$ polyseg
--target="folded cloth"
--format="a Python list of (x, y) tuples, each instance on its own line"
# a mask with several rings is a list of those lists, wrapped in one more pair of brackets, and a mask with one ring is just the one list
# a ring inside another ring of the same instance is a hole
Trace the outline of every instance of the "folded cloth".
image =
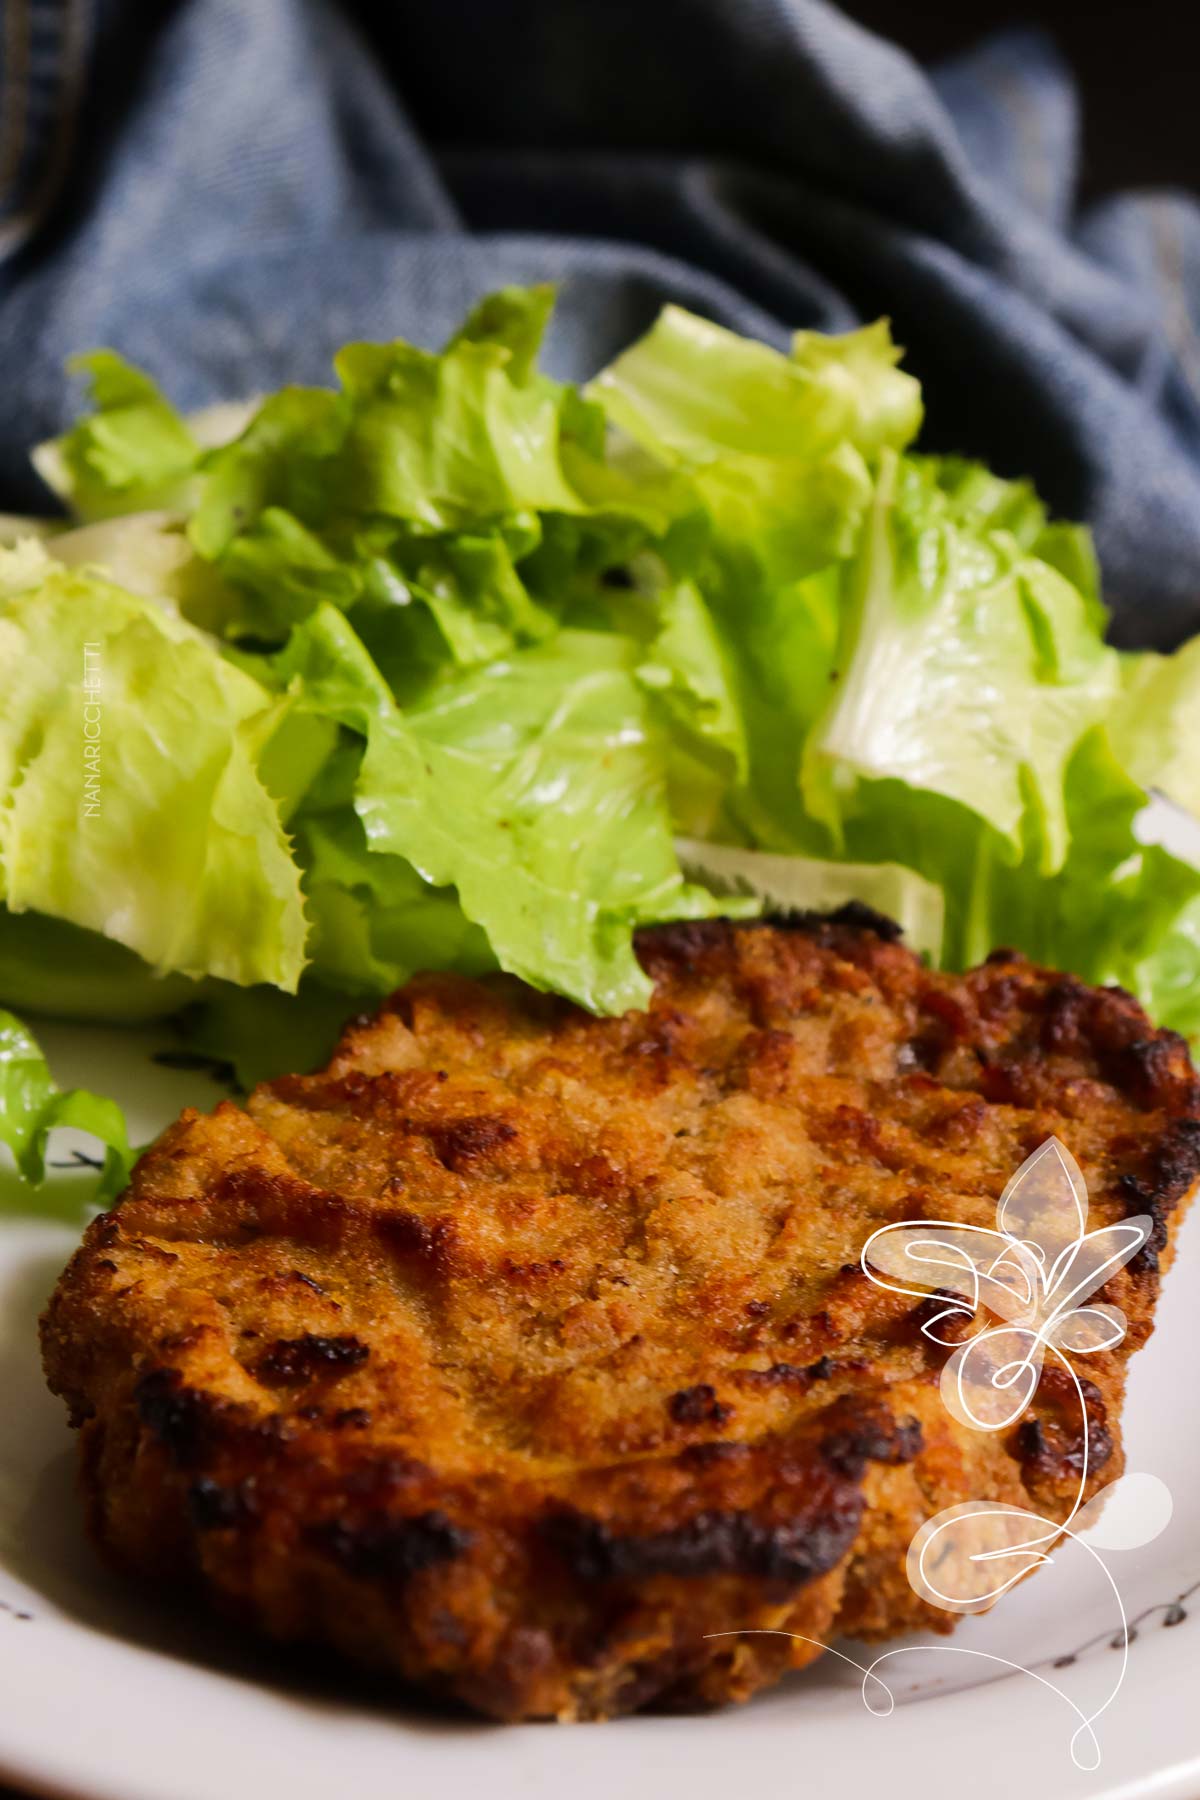
[(506, 282), (557, 279), (563, 290), (549, 360), (556, 374), (588, 375), (671, 299), (780, 344), (797, 325), (839, 329), (887, 312), (928, 395), (925, 446), (979, 455), (1003, 472), (1031, 474), (1054, 510), (1094, 525), (1118, 642), (1169, 646), (1200, 626), (1200, 208), (1183, 193), (1141, 193), (1077, 210), (1077, 104), (1069, 76), (1041, 35), (1007, 35), (932, 73), (819, 0), (424, 0), (339, 9), (323, 0), (184, 0), (156, 9), (133, 0), (0, 0), (0, 365), (6, 401), (0, 425), (0, 506), (47, 506), (25, 458), (31, 442), (60, 428), (79, 404), (62, 359), (102, 342), (147, 366), (184, 407), (328, 375), (331, 351), (351, 336), (444, 338), (479, 293)]

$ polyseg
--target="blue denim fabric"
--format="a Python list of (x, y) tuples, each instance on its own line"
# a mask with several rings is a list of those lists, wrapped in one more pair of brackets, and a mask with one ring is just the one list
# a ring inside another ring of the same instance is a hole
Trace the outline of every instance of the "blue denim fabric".
[(25, 460), (29, 443), (63, 426), (79, 400), (61, 365), (68, 352), (107, 342), (150, 368), (184, 407), (296, 380), (327, 380), (330, 352), (347, 337), (402, 334), (436, 344), (480, 292), (501, 282), (556, 278), (564, 289), (549, 356), (557, 372), (584, 377), (648, 321), (667, 297), (780, 343), (797, 324), (839, 328), (886, 311), (928, 393), (927, 446), (979, 454), (1007, 473), (1030, 473), (1057, 511), (1093, 522), (1119, 641), (1167, 645), (1200, 627), (1200, 209), (1184, 194), (1136, 194), (1077, 211), (1077, 105), (1069, 76), (1038, 35), (1006, 36), (931, 74), (817, 0), (360, 0), (355, 13), (315, 0), (0, 0), (0, 506), (46, 505)]

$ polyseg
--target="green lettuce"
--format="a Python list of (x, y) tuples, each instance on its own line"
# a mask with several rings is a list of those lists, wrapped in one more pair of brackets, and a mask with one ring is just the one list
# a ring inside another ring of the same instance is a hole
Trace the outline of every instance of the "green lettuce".
[(930, 462), (885, 459), (859, 552), (844, 575), (836, 681), (804, 747), (799, 780), (806, 811), (825, 825), (835, 856), (893, 858), (937, 882), (945, 897), (944, 963), (966, 968), (1000, 942), (1096, 981), (1118, 981), (1151, 999), (1164, 1023), (1200, 1028), (1200, 973), (1188, 921), (1200, 892), (1200, 869), (1140, 839), (1136, 826), (1148, 798), (1136, 775), (1178, 760), (1181, 729), (1136, 730), (1131, 713), (1148, 702), (1150, 686), (1184, 692), (1191, 653), (1144, 670), (1141, 685), (1096, 632), (1090, 596), (1037, 554), (1043, 530), (1020, 491), (1009, 506), (963, 507), (960, 465), (947, 472)]
[(272, 666), (298, 705), (337, 719), (366, 741), (353, 789), (353, 807), (371, 851), (407, 861), (430, 890), (454, 889), (462, 915), (480, 927), (500, 965), (536, 985), (567, 993), (597, 1011), (615, 1011), (645, 1003), (650, 988), (633, 955), (631, 931), (639, 923), (712, 912), (712, 896), (684, 882), (674, 850), (665, 790), (665, 749), (637, 677), (638, 647), (620, 634), (571, 629), (486, 669), (440, 680), (420, 702), (401, 710), (349, 622), (332, 607), (323, 607), (298, 629)]
[[(552, 291), (508, 288), (483, 300), (439, 353), (401, 342), (347, 345), (328, 388), (291, 387), (216, 420), (182, 421), (148, 378), (106, 351), (86, 359), (94, 410), (38, 457), (76, 525), (0, 553), (0, 1001), (93, 1017), (155, 1017), (181, 1006), (193, 1048), (232, 1063), (243, 1083), (326, 1054), (339, 1018), (428, 966), (480, 973), (499, 967), (599, 1012), (642, 1006), (649, 995), (633, 940), (641, 924), (755, 908), (824, 909), (856, 900), (895, 915), (932, 962), (962, 968), (1002, 941), (1086, 978), (1129, 986), (1160, 1021), (1200, 1035), (1200, 864), (1157, 842), (1145, 808), (1152, 792), (1200, 812), (1200, 655), (1132, 656), (1107, 647), (1097, 562), (1085, 529), (1051, 517), (1033, 487), (964, 459), (915, 453), (922, 398), (883, 322), (837, 337), (800, 332), (785, 354), (672, 307), (583, 391), (538, 370)], [(81, 688), (85, 651), (102, 672), (103, 817), (82, 806)]]
[(804, 788), (809, 811), (826, 822), (837, 841), (872, 808), (871, 783), (897, 781), (917, 795), (948, 800), (976, 813), (996, 830), (1011, 855), (1019, 857), (1030, 828), (1027, 813), (1036, 811), (1044, 875), (1062, 866), (1067, 844), (1064, 785), (1065, 765), (1084, 732), (1101, 719), (1119, 691), (1119, 658), (1095, 634), (1084, 597), (1057, 570), (1021, 549), (1016, 538), (1004, 528), (966, 525), (948, 508), (932, 470), (885, 455), (858, 556), (846, 576), (836, 659), (840, 676), (805, 746)]
[(1196, 818), (1200, 818), (1200, 639), (1195, 639), (1170, 656), (1147, 652), (1122, 658), (1122, 690), (1111, 721), (1111, 735), (1128, 771), (1143, 787), (1159, 791)]
[(191, 480), (201, 445), (152, 380), (112, 350), (101, 349), (73, 358), (68, 367), (89, 377), (93, 410), (61, 438), (36, 450), (33, 461), (48, 485), (69, 502), (79, 518), (87, 520), (185, 504), (192, 496)]
[(839, 340), (799, 333), (790, 357), (673, 307), (666, 307), (655, 326), (596, 379), (589, 390), (613, 423), (647, 450), (688, 474), (709, 513), (736, 604), (752, 609), (756, 597), (746, 589), (762, 579), (778, 584), (794, 581), (852, 552), (871, 491), (870, 461), (882, 447), (907, 444), (920, 424), (919, 384), (895, 366), (898, 357), (884, 322)]
[(40, 912), (11, 912), (0, 904), (0, 996), (13, 1010), (69, 1019), (134, 1024), (170, 1017), (200, 998), (205, 984), (177, 974), (159, 975), (146, 961), (113, 939)]
[(419, 969), (435, 966), (473, 975), (496, 969), (498, 964), (487, 933), (467, 916), (453, 888), (426, 882), (406, 858), (370, 847), (360, 816), (349, 808), (306, 814), (299, 828), (299, 848), (305, 870), (305, 888), (311, 925), (310, 954), (313, 977), (331, 990), (374, 997), (397, 988)]
[(923, 415), (919, 383), (897, 366), (900, 359), (885, 320), (838, 338), (805, 331), (796, 335), (789, 356), (673, 306), (666, 306), (653, 328), (595, 379), (590, 390), (602, 403), (608, 416), (641, 442), (665, 448), (701, 468), (719, 468), (729, 456), (784, 462), (823, 455), (847, 444), (868, 456), (885, 447), (902, 448), (914, 438)]
[(83, 570), (60, 567), (34, 545), (0, 555), (0, 858), (0, 899), (12, 914), (33, 911), (97, 932), (135, 952), (158, 972), (295, 987), (304, 959), (305, 924), (299, 878), (273, 799), (259, 777), (257, 760), (272, 698), (176, 616)]
[(47, 1142), (51, 1131), (60, 1127), (74, 1127), (98, 1139), (105, 1147), (105, 1163), (100, 1192), (108, 1197), (120, 1191), (127, 1181), (133, 1160), (123, 1114), (113, 1101), (79, 1088), (62, 1092), (53, 1081), (46, 1062), (34, 1038), (14, 1015), (0, 1010), (0, 1141), (11, 1151), (21, 1176), (32, 1185), (39, 1185), (45, 1180)]
[(261, 1082), (288, 1072), (307, 1073), (324, 1065), (330, 1058), (349, 1015), (355, 1010), (355, 998), (342, 987), (331, 988), (306, 973), (295, 995), (267, 985), (239, 987), (226, 983), (207, 984), (199, 997), (178, 1015), (174, 1026), (189, 1055), (231, 1077), (234, 1085), (246, 1093)]
[(857, 546), (871, 501), (878, 458), (909, 443), (921, 422), (920, 386), (897, 366), (899, 356), (884, 322), (841, 337), (798, 333), (788, 356), (669, 306), (648, 334), (623, 354), (590, 387), (614, 423), (690, 478), (706, 505), (711, 534), (699, 573), (720, 636), (742, 723), (747, 756), (724, 802), (723, 828), (775, 850), (805, 852), (822, 848), (822, 834), (796, 805), (797, 749), (825, 701), (837, 642), (841, 569)]

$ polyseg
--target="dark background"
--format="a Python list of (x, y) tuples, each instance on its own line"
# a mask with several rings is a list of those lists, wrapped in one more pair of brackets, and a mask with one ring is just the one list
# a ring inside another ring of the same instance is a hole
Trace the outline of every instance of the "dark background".
[(843, 0), (843, 12), (902, 45), (924, 63), (964, 51), (989, 32), (1016, 25), (1035, 25), (1048, 32), (1075, 73), (1081, 90), (1083, 135), (1083, 198), (1122, 188), (1171, 185), (1200, 190), (1200, 10), (1193, 0), (1127, 0), (1122, 4), (1060, 0), (1020, 7), (1007, 0), (919, 0), (897, 5), (897, 0)]

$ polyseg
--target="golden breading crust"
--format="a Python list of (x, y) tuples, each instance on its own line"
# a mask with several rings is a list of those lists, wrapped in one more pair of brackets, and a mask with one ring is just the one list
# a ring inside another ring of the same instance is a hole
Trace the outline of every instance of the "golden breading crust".
[(940, 1350), (919, 1331), (930, 1304), (881, 1291), (859, 1271), (863, 1240), (880, 1223), (930, 1216), (990, 1227), (1005, 1180), (1053, 1132), (1073, 1150), (1090, 1184), (1092, 1226), (1150, 1211), (1153, 1240), (1104, 1290), (1130, 1320), (1125, 1344), (1088, 1360), (1092, 1489), (1120, 1472), (1118, 1425), (1126, 1356), (1147, 1338), (1172, 1226), (1200, 1171), (1200, 1086), (1182, 1040), (1152, 1028), (1136, 1002), (998, 953), (964, 977), (929, 973), (877, 916), (855, 907), (783, 924), (686, 923), (643, 932), (639, 955), (657, 987), (649, 1012), (599, 1020), (510, 980), (423, 976), (349, 1029), (328, 1069), (263, 1085), (245, 1105), (185, 1115), (142, 1157), (125, 1199), (90, 1227), (42, 1322), (47, 1375), (81, 1429), (84, 1484), (95, 1538), (123, 1566), (158, 1577), (191, 1577), (222, 1608), (279, 1639), (318, 1642), (503, 1719), (605, 1717), (647, 1704), (740, 1700), (818, 1652), (785, 1636), (706, 1636), (764, 1626), (810, 1638), (950, 1627), (908, 1587), (904, 1551), (922, 1519), (968, 1497), (1006, 1499), (1063, 1517), (1076, 1490), (1082, 1435), (1074, 1393), (1048, 1369), (1023, 1422), (998, 1436), (964, 1430), (940, 1403)]

